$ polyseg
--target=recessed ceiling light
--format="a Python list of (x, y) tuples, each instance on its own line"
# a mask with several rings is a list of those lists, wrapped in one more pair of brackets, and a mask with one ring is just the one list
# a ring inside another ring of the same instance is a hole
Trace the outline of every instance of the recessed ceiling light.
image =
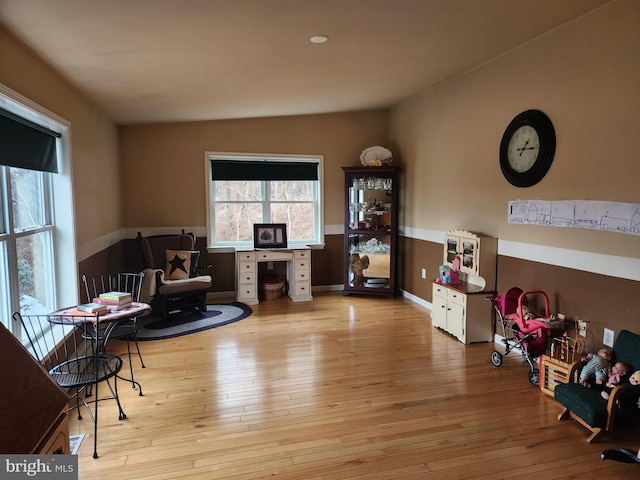
[(315, 35), (310, 38), (310, 41), (313, 43), (319, 44), (320, 43), (324, 43), (329, 40), (328, 36), (324, 35)]

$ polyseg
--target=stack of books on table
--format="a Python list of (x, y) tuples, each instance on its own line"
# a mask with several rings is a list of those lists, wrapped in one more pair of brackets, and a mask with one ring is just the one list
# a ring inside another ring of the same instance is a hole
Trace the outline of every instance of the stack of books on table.
[(99, 297), (93, 299), (93, 303), (97, 303), (107, 308), (111, 311), (115, 311), (124, 309), (131, 306), (132, 301), (132, 297), (131, 293), (123, 292), (112, 291), (100, 294)]
[(103, 305), (94, 301), (94, 302), (77, 305), (77, 306), (74, 308), (80, 312), (91, 314), (100, 314), (109, 313), (111, 310), (105, 305)]

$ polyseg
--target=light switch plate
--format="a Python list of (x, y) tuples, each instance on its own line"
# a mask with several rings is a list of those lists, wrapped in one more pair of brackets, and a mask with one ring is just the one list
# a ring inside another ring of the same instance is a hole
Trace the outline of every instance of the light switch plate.
[(583, 337), (586, 337), (587, 328), (587, 324), (586, 321), (579, 321), (577, 322), (578, 326), (578, 334)]

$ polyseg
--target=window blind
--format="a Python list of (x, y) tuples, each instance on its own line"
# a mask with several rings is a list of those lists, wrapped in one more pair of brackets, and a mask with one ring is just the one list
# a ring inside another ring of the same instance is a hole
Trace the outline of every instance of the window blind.
[(212, 180), (254, 180), (258, 181), (289, 180), (318, 180), (318, 164), (313, 162), (277, 161), (256, 160), (246, 161), (241, 161), (221, 159), (211, 159)]
[(61, 134), (36, 124), (5, 110), (0, 109), (0, 165), (49, 172), (58, 173), (56, 150), (56, 138), (60, 138)]

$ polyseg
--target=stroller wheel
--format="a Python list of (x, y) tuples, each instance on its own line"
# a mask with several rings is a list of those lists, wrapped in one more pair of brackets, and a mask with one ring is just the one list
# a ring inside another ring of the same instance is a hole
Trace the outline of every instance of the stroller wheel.
[(503, 359), (502, 354), (501, 354), (497, 351), (493, 351), (491, 355), (491, 361), (493, 365), (497, 367), (501, 366)]
[(539, 386), (539, 371), (537, 368), (533, 368), (535, 369), (529, 371), (529, 380), (531, 384), (535, 386)]

